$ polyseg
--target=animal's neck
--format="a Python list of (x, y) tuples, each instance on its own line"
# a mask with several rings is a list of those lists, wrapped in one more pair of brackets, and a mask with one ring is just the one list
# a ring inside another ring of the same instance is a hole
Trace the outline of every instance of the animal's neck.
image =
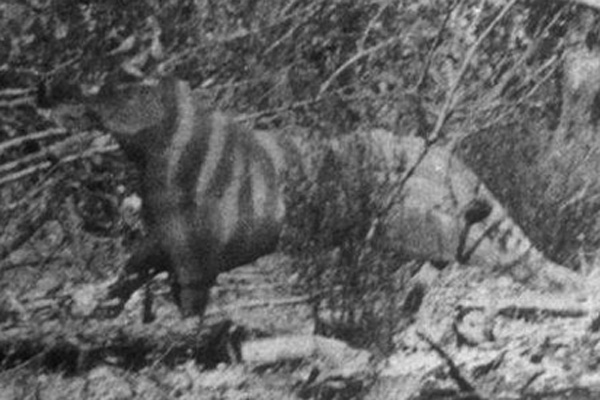
[[(218, 129), (213, 123), (213, 115), (201, 108), (186, 83), (173, 80), (161, 82), (159, 86), (142, 88), (140, 92), (130, 93), (122, 102), (122, 107), (102, 110), (108, 122), (104, 124), (118, 141), (129, 159), (135, 163), (142, 174), (144, 186), (142, 196), (146, 204), (156, 210), (164, 208), (163, 202), (179, 201), (185, 195), (193, 195), (192, 191), (203, 167), (211, 140), (228, 136), (224, 129)], [(125, 109), (130, 112), (115, 120), (113, 116), (123, 114)]]

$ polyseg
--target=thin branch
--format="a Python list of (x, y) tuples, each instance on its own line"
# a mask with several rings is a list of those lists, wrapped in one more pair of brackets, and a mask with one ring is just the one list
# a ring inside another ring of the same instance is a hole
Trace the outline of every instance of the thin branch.
[(2, 210), (5, 213), (10, 213), (15, 211), (27, 205), (31, 204), (34, 199), (40, 194), (50, 189), (54, 185), (56, 184), (55, 181), (48, 179), (44, 179), (44, 180), (30, 189), (28, 191), (25, 195), (21, 196), (18, 201), (15, 201), (6, 205)]
[(445, 18), (441, 25), (435, 40), (426, 58), (426, 61), (421, 74), (419, 78), (415, 87), (417, 91), (421, 88), (424, 83), (436, 50), (442, 42), (442, 36), (445, 31), (446, 27), (454, 9), (459, 2), (458, 1), (453, 4), (449, 5)]
[[(535, 71), (534, 76), (539, 76), (544, 70), (548, 69), (548, 70), (531, 89), (520, 98), (506, 103), (512, 107), (516, 107), (522, 105), (529, 99), (534, 96), (538, 89), (544, 85), (553, 75), (557, 69), (561, 67), (560, 58), (554, 57)], [(478, 129), (474, 131), (465, 130), (462, 135), (456, 136), (457, 142), (462, 138), (476, 132), (481, 132), (492, 127), (499, 128), (498, 123), (502, 124), (511, 119), (510, 116), (514, 114), (514, 110), (508, 110), (495, 115), (493, 119), (487, 119), (483, 125), (480, 125)], [(487, 104), (483, 107), (477, 109), (477, 113), (490, 112), (507, 105), (504, 103), (497, 100), (492, 104)]]
[(3, 260), (4, 264), (0, 264), (0, 272), (5, 273), (9, 271), (24, 268), (38, 268), (42, 263), (46, 264), (51, 262), (54, 263), (62, 261), (65, 258), (62, 256), (58, 256), (53, 252), (52, 256), (45, 257), (44, 260), (36, 259), (21, 261), (17, 263), (13, 262), (10, 262), (10, 260), (4, 261)]
[(0, 97), (17, 97), (30, 95), (33, 91), (33, 89), (11, 88), (10, 89), (6, 89), (0, 90)]
[(41, 161), (45, 160), (50, 161), (54, 159), (57, 162), (64, 157), (71, 153), (81, 152), (81, 149), (89, 145), (93, 140), (102, 136), (94, 133), (96, 132), (85, 132), (87, 133), (67, 137), (67, 138), (50, 146), (43, 147), (41, 150), (33, 154), (21, 157), (14, 161), (3, 164), (0, 165), (0, 174), (6, 174), (15, 169), (22, 169), (36, 161)]
[(104, 147), (92, 149), (79, 154), (72, 155), (66, 157), (58, 163), (54, 163), (49, 161), (38, 164), (26, 169), (7, 176), (1, 179), (0, 180), (0, 187), (9, 183), (20, 180), (49, 169), (55, 166), (57, 166), (83, 159), (89, 158), (97, 154), (104, 154), (114, 152), (120, 149), (117, 144)]
[(456, 383), (460, 391), (472, 394), (473, 397), (468, 398), (481, 399), (486, 398), (479, 394), (475, 387), (465, 378), (456, 364), (443, 348), (422, 332), (417, 331), (417, 336), (428, 344), (439, 355), (449, 368), (449, 375)]
[(358, 42), (357, 47), (360, 51), (364, 51), (364, 45), (370, 33), (375, 25), (375, 22), (378, 21), (381, 16), (391, 3), (391, 0), (389, 0), (384, 4), (380, 6), (377, 12), (369, 22), (364, 32)]
[(401, 41), (401, 37), (397, 36), (385, 41), (366, 50), (359, 52), (352, 57), (341, 66), (321, 85), (319, 92), (316, 98), (320, 100), (324, 94), (338, 77), (341, 74), (348, 68), (361, 59), (374, 53), (382, 49), (397, 43), (397, 42)]
[(52, 128), (47, 130), (36, 132), (9, 140), (5, 141), (6, 142), (0, 144), (0, 155), (10, 148), (19, 146), (28, 141), (34, 141), (38, 140), (64, 136), (68, 133), (65, 129), (61, 128)]
[[(241, 114), (235, 117), (234, 120), (237, 122), (242, 122), (256, 119), (272, 114), (277, 114), (288, 111), (298, 108), (316, 104), (322, 101), (329, 96), (340, 92), (336, 91), (327, 94), (320, 97), (292, 103), (279, 107), (261, 111), (255, 113)], [(365, 96), (361, 94), (356, 96), (349, 96), (343, 97), (347, 100), (358, 99)]]
[(538, 89), (552, 77), (558, 69), (562, 67), (559, 56), (554, 56), (545, 63), (539, 68), (535, 72), (533, 75), (535, 77), (539, 77), (545, 70), (549, 70), (542, 77), (522, 98), (517, 101), (517, 104), (521, 104), (523, 102), (528, 98), (534, 95)]
[(570, 0), (574, 3), (575, 3), (593, 8), (600, 10), (600, 0)]
[(301, 304), (307, 304), (313, 297), (305, 295), (307, 296), (299, 296), (281, 299), (260, 300), (240, 302), (239, 303), (227, 305), (214, 310), (210, 310), (206, 315), (219, 315), (223, 313), (230, 313), (241, 309), (258, 308), (265, 308), (289, 306)]
[(0, 180), (0, 187), (6, 184), (23, 179), (27, 177), (35, 174), (52, 167), (52, 163), (48, 161), (25, 169), (9, 175), (1, 179)]
[(33, 103), (31, 97), (25, 97), (21, 98), (16, 98), (16, 99), (0, 101), (0, 108), (13, 108), (24, 105), (31, 104)]
[(298, 22), (293, 25), (288, 31), (279, 38), (263, 52), (263, 55), (266, 55), (270, 53), (282, 43), (293, 35), (295, 31), (308, 21), (310, 21), (310, 18), (318, 11), (317, 7), (311, 7), (306, 11), (307, 15), (300, 17), (301, 13), (297, 14), (298, 18)]
[[(9, 240), (6, 241), (0, 245), (0, 261), (3, 260), (24, 244), (49, 220), (52, 214), (51, 209), (52, 208), (45, 205), (44, 208), (37, 217), (33, 218), (29, 215), (25, 215), (21, 220), (17, 229), (17, 233)], [(0, 272), (4, 272), (1, 269)]]
[(24, 168), (37, 161), (46, 160), (51, 156), (51, 152), (47, 149), (42, 150), (42, 151), (29, 155), (20, 158), (14, 161), (10, 162), (0, 165), (0, 174), (6, 174), (13, 170), (23, 170)]
[(429, 142), (434, 142), (438, 139), (443, 126), (451, 113), (456, 101), (456, 93), (461, 82), (469, 67), (477, 49), (478, 49), (483, 41), (493, 30), (500, 22), (517, 1), (518, 0), (510, 0), (504, 7), (492, 22), (481, 35), (477, 38), (475, 42), (468, 51), (461, 67), (449, 90), (444, 104), (437, 120), (434, 128), (428, 139)]
[[(513, 63), (509, 70), (503, 73), (497, 84), (489, 90), (485, 98), (481, 103), (482, 104), (495, 100), (503, 92), (514, 76), (518, 73), (520, 68), (537, 52), (545, 34), (548, 34), (549, 30), (558, 23), (563, 14), (565, 9), (563, 8), (560, 12), (556, 13), (552, 20), (545, 26), (543, 31), (539, 36), (539, 38), (533, 40), (517, 61)], [(534, 77), (538, 75), (537, 71), (532, 75)], [(530, 76), (529, 80), (533, 79)]]

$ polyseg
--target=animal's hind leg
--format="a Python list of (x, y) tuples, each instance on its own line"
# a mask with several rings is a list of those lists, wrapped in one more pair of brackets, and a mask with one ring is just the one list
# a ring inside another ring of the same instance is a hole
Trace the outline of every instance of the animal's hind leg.
[(215, 283), (221, 263), (218, 254), (213, 254), (197, 249), (194, 251), (180, 251), (176, 254), (173, 254), (173, 259), (174, 279), (172, 279), (172, 292), (175, 300), (184, 318), (196, 316), (203, 316), (209, 300), (210, 290)]
[(172, 292), (175, 301), (181, 311), (184, 318), (196, 316), (203, 316), (209, 300), (210, 292), (211, 287), (214, 285), (215, 279), (204, 282), (181, 284), (176, 277), (172, 281)]

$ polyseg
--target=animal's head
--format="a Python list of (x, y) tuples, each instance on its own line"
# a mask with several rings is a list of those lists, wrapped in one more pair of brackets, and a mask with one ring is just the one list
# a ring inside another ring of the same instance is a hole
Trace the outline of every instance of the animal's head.
[(173, 109), (178, 106), (177, 99), (183, 92), (187, 93), (189, 89), (185, 83), (169, 79), (165, 79), (158, 82), (142, 82), (106, 83), (100, 87), (92, 87), (61, 82), (44, 82), (38, 86), (37, 101), (40, 108), (50, 109), (50, 115), (56, 122), (68, 129), (78, 131), (100, 128), (108, 131), (121, 138), (135, 135), (149, 128), (155, 127), (177, 112)]

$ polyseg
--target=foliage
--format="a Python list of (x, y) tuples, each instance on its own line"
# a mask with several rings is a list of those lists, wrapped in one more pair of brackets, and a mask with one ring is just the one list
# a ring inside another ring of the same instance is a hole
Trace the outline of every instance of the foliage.
[(395, 279), (398, 272), (403, 273), (400, 254), (389, 254), (377, 248), (381, 232), (376, 226), (393, 196), (392, 176), (402, 171), (388, 171), (386, 162), (359, 133), (345, 136), (341, 141), (326, 143), (311, 151), (316, 177), (298, 173), (288, 175), (288, 217), (283, 241), (285, 250), (295, 256), (295, 267), (301, 278), (301, 292), (310, 294), (312, 304), (319, 320), (318, 330), (341, 337), (357, 346), (377, 346), (379, 351), (386, 352), (391, 350), (391, 330), (403, 316), (399, 311), (400, 296), (404, 293), (404, 280)]
[[(0, 189), (3, 199), (0, 255), (5, 258), (29, 241), (34, 245), (45, 239), (34, 236), (44, 226), (56, 235), (96, 244), (99, 236), (122, 238), (125, 230), (116, 206), (137, 187), (134, 171), (115, 151), (115, 145), (97, 132), (65, 132), (50, 126), (33, 104), (34, 87), (43, 79), (66, 79), (74, 83), (92, 85), (123, 79), (123, 71), (142, 80), (168, 73), (190, 80), (211, 106), (234, 111), (260, 128), (303, 127), (312, 141), (319, 142), (321, 173), (314, 182), (299, 180), (292, 195), (292, 218), (300, 232), (296, 250), (309, 257), (301, 263), (308, 276), (304, 286), (323, 294), (317, 305), (331, 309), (331, 320), (364, 328), (386, 312), (380, 300), (402, 294), (389, 277), (398, 271), (390, 255), (377, 253), (367, 239), (380, 212), (389, 187), (372, 177), (380, 168), (376, 160), (361, 157), (360, 144), (350, 145), (344, 158), (327, 151), (329, 143), (356, 129), (386, 128), (400, 135), (419, 135), (433, 141), (463, 141), (462, 154), (510, 208), (513, 215), (542, 248), (561, 261), (570, 261), (578, 245), (595, 246), (600, 237), (592, 221), (599, 204), (595, 197), (566, 205), (579, 186), (567, 182), (577, 168), (565, 168), (583, 153), (580, 145), (563, 163), (542, 163), (553, 149), (547, 139), (560, 123), (564, 105), (561, 71), (565, 49), (590, 42), (585, 17), (587, 10), (564, 3), (493, 1), (257, 0), (247, 2), (195, 0), (141, 1), (9, 0), (0, 3), (0, 118)], [(592, 167), (587, 167), (584, 181), (593, 181)], [(114, 265), (112, 258), (96, 264)], [(80, 258), (81, 265), (89, 266), (85, 255)], [(548, 196), (557, 192), (568, 193), (562, 197)]]
[(515, 73), (507, 93), (511, 102), (505, 105), (501, 122), (480, 126), (480, 130), (463, 141), (460, 153), (506, 206), (539, 248), (555, 261), (576, 269), (593, 262), (600, 240), (600, 228), (595, 218), (600, 206), (597, 200), (600, 189), (597, 178), (600, 144), (595, 134), (597, 124), (594, 120), (598, 90), (597, 67), (593, 61), (597, 55), (596, 27), (598, 16), (591, 14), (577, 14), (572, 7), (552, 7), (545, 10), (533, 9), (541, 19), (548, 21), (547, 25), (535, 25), (537, 38), (531, 45), (523, 64), (515, 63)]

